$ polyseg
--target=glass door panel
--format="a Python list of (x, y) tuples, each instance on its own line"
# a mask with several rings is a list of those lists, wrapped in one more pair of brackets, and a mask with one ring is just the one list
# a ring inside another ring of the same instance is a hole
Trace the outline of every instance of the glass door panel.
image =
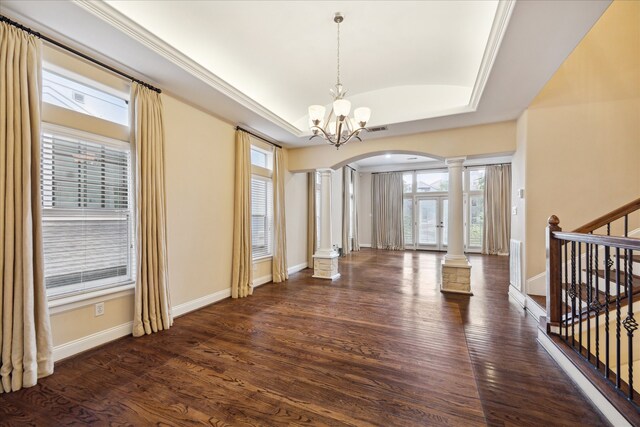
[(413, 198), (405, 198), (403, 201), (403, 225), (404, 233), (405, 247), (410, 247), (414, 246), (413, 230), (414, 226), (413, 207)]
[(438, 203), (437, 199), (434, 198), (430, 199), (418, 199), (417, 207), (418, 221), (418, 245), (423, 246), (436, 246), (438, 242), (437, 240), (438, 220)]
[(442, 240), (441, 238), (442, 243), (441, 247), (438, 249), (442, 249), (443, 245), (445, 248), (447, 244), (448, 230), (448, 199), (441, 199), (441, 221), (442, 227), (440, 228), (442, 235)]

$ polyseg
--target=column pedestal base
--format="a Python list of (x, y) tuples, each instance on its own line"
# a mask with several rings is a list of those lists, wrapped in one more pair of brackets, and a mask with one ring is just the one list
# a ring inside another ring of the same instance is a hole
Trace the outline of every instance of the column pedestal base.
[(460, 263), (456, 263), (455, 265), (446, 264), (443, 262), (441, 267), (442, 273), (441, 292), (446, 293), (452, 293), (470, 295), (474, 295), (471, 291), (470, 276), (471, 266), (467, 262), (465, 266)]
[(332, 280), (336, 279), (340, 277), (340, 273), (338, 271), (338, 260), (339, 254), (334, 252), (334, 253), (325, 255), (317, 254), (313, 256), (314, 260), (314, 271), (313, 278), (318, 278), (323, 279)]

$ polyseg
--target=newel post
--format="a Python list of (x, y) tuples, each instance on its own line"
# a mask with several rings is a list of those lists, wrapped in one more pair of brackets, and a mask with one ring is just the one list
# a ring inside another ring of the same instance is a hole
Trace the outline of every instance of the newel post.
[(546, 229), (546, 306), (547, 319), (546, 320), (548, 333), (559, 333), (559, 329), (562, 313), (561, 309), (562, 305), (562, 269), (561, 265), (562, 261), (562, 241), (554, 237), (553, 232), (562, 231), (561, 227), (559, 227), (559, 220), (557, 216), (553, 215), (548, 220), (548, 225)]

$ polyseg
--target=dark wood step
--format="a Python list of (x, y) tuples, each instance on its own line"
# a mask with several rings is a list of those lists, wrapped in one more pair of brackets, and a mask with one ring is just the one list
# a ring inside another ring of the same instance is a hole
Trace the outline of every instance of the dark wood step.
[[(626, 274), (621, 268), (620, 275), (620, 283), (621, 287), (625, 286), (627, 278)], [(632, 274), (632, 280), (634, 288), (640, 284), (640, 276)], [(605, 270), (596, 270), (591, 273), (603, 279), (605, 278)], [(611, 270), (610, 273), (610, 279), (609, 277), (610, 282), (615, 283), (616, 281), (616, 274), (617, 274), (615, 270)], [(583, 268), (583, 272), (587, 272), (587, 270)]]
[[(640, 255), (633, 255), (632, 257), (632, 261), (635, 263), (640, 263)], [(623, 259), (628, 259), (625, 257), (627, 256), (623, 254), (620, 258)]]

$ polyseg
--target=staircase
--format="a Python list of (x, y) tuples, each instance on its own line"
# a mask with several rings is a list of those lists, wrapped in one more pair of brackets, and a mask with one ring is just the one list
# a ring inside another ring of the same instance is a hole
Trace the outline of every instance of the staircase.
[(632, 425), (640, 425), (640, 332), (636, 333), (640, 316), (640, 239), (629, 237), (630, 216), (640, 210), (639, 198), (571, 232), (563, 232), (556, 216), (550, 217), (547, 229), (547, 272), (546, 317), (541, 319), (541, 325), (548, 336), (619, 413)]

